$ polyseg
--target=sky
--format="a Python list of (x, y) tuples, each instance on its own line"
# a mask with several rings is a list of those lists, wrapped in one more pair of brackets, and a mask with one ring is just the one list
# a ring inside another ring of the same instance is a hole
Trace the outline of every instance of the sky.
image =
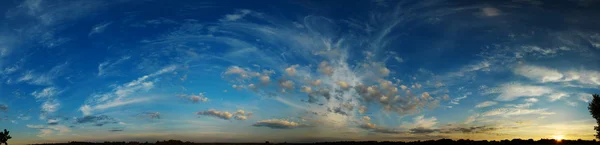
[(448, 138), (453, 139), (494, 140), (520, 138), (593, 139), (595, 121), (588, 112), (587, 105), (594, 93), (600, 92), (600, 3), (592, 0), (566, 0), (558, 2), (535, 0), (489, 1), (397, 1), (393, 0), (355, 1), (330, 0), (324, 1), (240, 1), (224, 0), (214, 1), (106, 0), (55, 1), (25, 0), (0, 2), (0, 128), (11, 131), (11, 144), (80, 141), (150, 141), (173, 139), (198, 142), (307, 142), (353, 140), (408, 141)]

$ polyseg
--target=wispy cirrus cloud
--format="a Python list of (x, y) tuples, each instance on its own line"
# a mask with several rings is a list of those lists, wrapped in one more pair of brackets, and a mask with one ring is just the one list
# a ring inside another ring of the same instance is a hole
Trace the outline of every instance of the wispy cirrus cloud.
[(225, 15), (225, 17), (219, 20), (222, 21), (236, 21), (243, 18), (247, 15), (251, 13), (252, 11), (245, 9), (243, 9), (233, 14), (229, 14)]
[(124, 56), (120, 58), (120, 59), (112, 61), (108, 60), (103, 62), (98, 65), (98, 71), (97, 76), (101, 76), (112, 75), (118, 72), (118, 68), (117, 70), (115, 70), (118, 65), (123, 63), (131, 58), (131, 56)]
[(480, 103), (475, 106), (475, 108), (483, 108), (493, 106), (499, 103), (492, 101), (486, 101), (481, 103)]
[(53, 67), (48, 71), (46, 72), (41, 73), (33, 71), (29, 71), (25, 73), (20, 77), (17, 80), (17, 82), (25, 82), (29, 84), (36, 85), (46, 86), (53, 85), (56, 78), (57, 78), (63, 75), (68, 68), (69, 63), (67, 61), (66, 63), (60, 64)]
[(92, 36), (91, 35), (104, 32), (107, 27), (113, 23), (111, 22), (107, 22), (99, 24), (98, 24), (92, 27), (92, 28), (88, 34), (88, 36)]
[(169, 66), (160, 70), (148, 75), (143, 76), (137, 79), (127, 83), (118, 86), (114, 88), (111, 92), (100, 94), (92, 95), (92, 97), (86, 101), (86, 103), (78, 109), (85, 115), (90, 115), (96, 110), (103, 110), (121, 106), (129, 104), (144, 102), (149, 100), (149, 98), (145, 98), (133, 96), (132, 95), (140, 91), (147, 91), (153, 88), (154, 84), (157, 80), (148, 80), (161, 75), (167, 73), (175, 71), (176, 66)]
[(514, 108), (496, 108), (492, 110), (485, 112), (481, 114), (483, 117), (496, 116), (500, 116), (507, 117), (523, 115), (552, 115), (557, 113), (549, 111), (548, 110), (547, 108), (537, 109), (531, 109), (520, 107), (521, 108), (516, 107)]
[(486, 93), (495, 94), (499, 94), (497, 98), (494, 100), (503, 101), (511, 101), (521, 97), (537, 97), (549, 94), (553, 92), (550, 88), (544, 86), (524, 85), (523, 85), (519, 83), (506, 83), (497, 88), (491, 89)]

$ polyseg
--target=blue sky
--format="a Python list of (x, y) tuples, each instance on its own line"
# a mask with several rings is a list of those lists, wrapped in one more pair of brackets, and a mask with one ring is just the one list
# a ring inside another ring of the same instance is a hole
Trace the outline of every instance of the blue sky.
[(77, 141), (150, 141), (176, 139), (200, 142), (302, 142), (348, 140), (420, 140), (446, 138), (488, 139), (545, 138), (592, 139), (594, 122), (586, 109), (592, 93), (600, 93), (600, 14), (597, 2), (584, 0), (553, 3), (533, 0), (463, 2), (455, 1), (358, 1), (351, 3), (344, 1), (91, 1), (26, 1), (1, 1), (0, 39), (0, 127), (10, 130), (13, 137), (10, 144)]

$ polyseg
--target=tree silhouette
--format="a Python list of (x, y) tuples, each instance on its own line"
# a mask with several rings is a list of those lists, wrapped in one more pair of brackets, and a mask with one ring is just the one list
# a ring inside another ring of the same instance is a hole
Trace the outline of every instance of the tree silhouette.
[(595, 137), (599, 139), (600, 139), (600, 95), (596, 94), (593, 94), (593, 99), (590, 103), (588, 107), (588, 109), (590, 112), (593, 118), (596, 119), (597, 122), (597, 126), (594, 127), (594, 129), (596, 132)]
[(5, 128), (4, 131), (5, 132), (0, 132), (0, 145), (4, 143), (4, 144), (8, 145), (7, 140), (12, 138), (9, 134), (9, 130), (8, 132)]

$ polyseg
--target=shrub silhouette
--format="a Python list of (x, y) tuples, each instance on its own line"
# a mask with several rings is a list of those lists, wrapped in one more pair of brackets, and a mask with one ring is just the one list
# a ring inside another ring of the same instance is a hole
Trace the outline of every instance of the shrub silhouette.
[(8, 132), (5, 128), (4, 131), (5, 132), (0, 132), (0, 145), (4, 144), (8, 145), (7, 140), (12, 138), (9, 134), (9, 130)]
[(599, 139), (600, 139), (600, 95), (596, 94), (593, 94), (593, 99), (590, 103), (588, 107), (588, 109), (590, 112), (593, 118), (596, 119), (597, 122), (597, 126), (594, 127), (594, 129), (596, 132), (595, 137)]

